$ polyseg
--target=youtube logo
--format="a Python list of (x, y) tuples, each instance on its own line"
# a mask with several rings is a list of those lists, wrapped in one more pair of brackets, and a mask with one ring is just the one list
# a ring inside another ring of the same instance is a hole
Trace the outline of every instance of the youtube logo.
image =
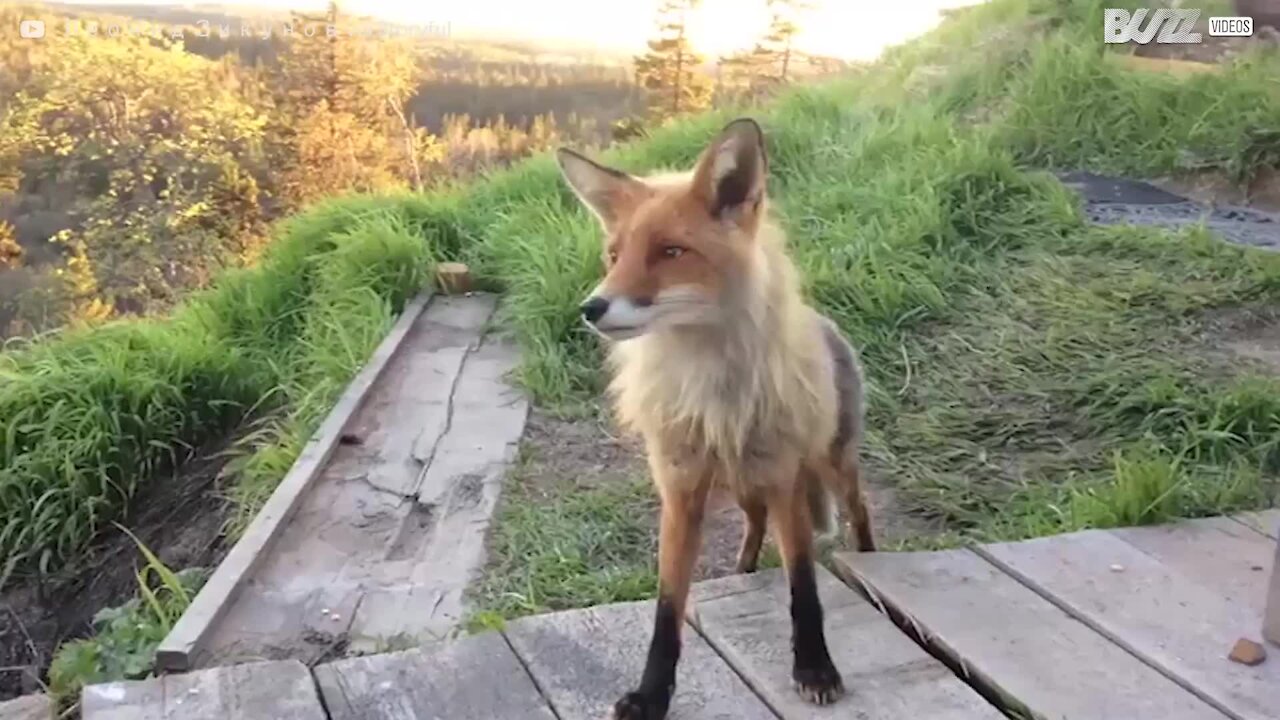
[(43, 20), (21, 20), (19, 29), (21, 38), (38, 39), (45, 37), (45, 24)]

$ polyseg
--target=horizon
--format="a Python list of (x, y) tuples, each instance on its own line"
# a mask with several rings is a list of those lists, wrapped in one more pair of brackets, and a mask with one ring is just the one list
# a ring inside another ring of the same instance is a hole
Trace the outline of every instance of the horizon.
[[(641, 54), (656, 31), (655, 18), (660, 0), (642, 0), (612, 7), (594, 0), (548, 0), (536, 6), (524, 3), (484, 0), (449, 5), (444, 10), (405, 0), (393, 0), (381, 3), (339, 2), (339, 7), (351, 13), (406, 25), (448, 24), (450, 36), (460, 39), (494, 39), (535, 41), (544, 44), (560, 42), (624, 54)], [(853, 61), (873, 60), (885, 49), (928, 31), (941, 20), (940, 10), (978, 4), (986, 0), (914, 0), (863, 8), (838, 0), (816, 0), (801, 16), (794, 47), (801, 52)], [(689, 18), (690, 39), (696, 50), (710, 59), (748, 49), (763, 35), (769, 20), (763, 2), (748, 8), (739, 0), (704, 0)], [(176, 2), (165, 0), (65, 0), (58, 4), (82, 7), (144, 6), (181, 8), (192, 12), (202, 8), (255, 11), (318, 11), (328, 6), (321, 0), (263, 0), (252, 4), (241, 2)]]

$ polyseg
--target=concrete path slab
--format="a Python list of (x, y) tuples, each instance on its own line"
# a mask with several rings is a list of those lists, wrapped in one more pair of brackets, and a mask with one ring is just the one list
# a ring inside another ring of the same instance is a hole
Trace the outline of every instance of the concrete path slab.
[(376, 381), (341, 429), (344, 440), (325, 462), (273, 543), (265, 547), (223, 614), (214, 619), (192, 662), (200, 668), (257, 660), (290, 658), (313, 664), (332, 657), (409, 647), (448, 635), (465, 614), (463, 590), (484, 561), (484, 537), (500, 492), (502, 476), (513, 459), (527, 414), (527, 402), (507, 378), (519, 361), (514, 344), (488, 328), (497, 303), (494, 295), (477, 294), (467, 297), (436, 296), (408, 329)]

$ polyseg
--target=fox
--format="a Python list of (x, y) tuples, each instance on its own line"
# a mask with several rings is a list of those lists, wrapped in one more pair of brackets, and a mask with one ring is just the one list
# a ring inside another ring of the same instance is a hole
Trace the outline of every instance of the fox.
[(763, 127), (745, 116), (728, 123), (701, 152), (691, 170), (638, 176), (600, 163), (564, 146), (555, 151), (562, 177), (602, 229), (604, 277), (577, 308), (583, 322), (604, 340), (609, 374), (608, 394), (619, 425), (643, 439), (649, 470), (661, 502), (656, 613), (640, 684), (617, 700), (608, 716), (616, 720), (659, 720), (666, 717), (675, 689), (687, 598), (700, 545), (701, 525), (710, 488), (727, 487), (743, 511), (744, 529), (735, 569), (740, 573), (755, 572), (767, 527), (771, 525), (790, 588), (794, 687), (810, 704), (834, 704), (846, 691), (827, 647), (815, 572), (815, 533), (827, 535), (836, 528), (837, 505), (847, 521), (847, 541), (861, 551), (876, 550), (869, 510), (860, 484), (859, 447), (863, 421), (863, 374), (858, 353), (833, 321), (808, 304), (766, 192), (769, 159)]

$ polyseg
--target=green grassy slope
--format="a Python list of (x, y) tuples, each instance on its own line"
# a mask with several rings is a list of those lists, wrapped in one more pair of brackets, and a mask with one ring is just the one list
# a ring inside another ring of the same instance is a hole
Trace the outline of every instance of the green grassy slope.
[[(973, 10), (854, 77), (821, 88), (795, 91), (760, 114), (770, 136), (773, 184), (809, 294), (860, 345), (869, 377), (868, 462), (905, 509), (933, 521), (939, 535), (907, 541), (908, 547), (1024, 537), (1082, 528), (1147, 523), (1274, 503), (1280, 458), (1280, 383), (1271, 370), (1243, 363), (1222, 346), (1237, 329), (1278, 320), (1280, 257), (1224, 244), (1201, 231), (1089, 227), (1083, 222), (1073, 197), (1043, 170), (1062, 166), (1142, 175), (1212, 168), (1242, 179), (1275, 162), (1280, 121), (1280, 58), (1273, 53), (1242, 56), (1217, 76), (1182, 80), (1124, 70), (1102, 51), (1100, 3), (1006, 0)], [(541, 159), (476, 191), (471, 208), (493, 214), (463, 253), (508, 287), (527, 356), (524, 379), (539, 398), (554, 405), (595, 396), (600, 380), (595, 346), (577, 326), (573, 307), (598, 277), (598, 232), (557, 180), (551, 163)], [(518, 481), (495, 530), (495, 566), (478, 588), (481, 626), (510, 615), (648, 596), (653, 592), (652, 543), (635, 541), (634, 517), (617, 517), (615, 488), (525, 491)], [(727, 116), (699, 118), (643, 143), (619, 149), (608, 158), (631, 171), (688, 163)]]

